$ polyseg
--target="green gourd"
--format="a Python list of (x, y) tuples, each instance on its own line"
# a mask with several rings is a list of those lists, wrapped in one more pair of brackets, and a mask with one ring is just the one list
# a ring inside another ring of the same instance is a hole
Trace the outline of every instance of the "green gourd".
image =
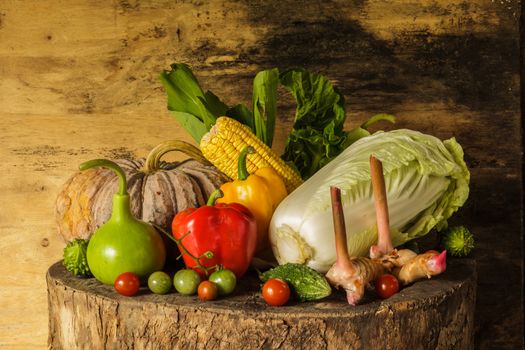
[(124, 171), (114, 162), (103, 159), (96, 159), (80, 164), (80, 171), (95, 167), (105, 167), (115, 172), (119, 179), (119, 190), (113, 197), (112, 213), (110, 219), (95, 232), (89, 242), (87, 250), (87, 260), (89, 268), (96, 279), (105, 284), (114, 284), (115, 279), (123, 272), (132, 272), (136, 274), (144, 281), (150, 274), (163, 268), (165, 262), (166, 254), (164, 243), (160, 235), (153, 226), (135, 218), (131, 212), (129, 195), (126, 190), (126, 177)]
[(296, 298), (300, 301), (309, 301), (318, 300), (327, 297), (331, 294), (332, 290), (326, 278), (322, 274), (311, 268), (305, 265), (292, 263), (288, 263), (279, 266), (259, 274), (259, 278), (264, 282), (268, 281), (269, 279), (276, 278), (282, 279), (289, 284)]

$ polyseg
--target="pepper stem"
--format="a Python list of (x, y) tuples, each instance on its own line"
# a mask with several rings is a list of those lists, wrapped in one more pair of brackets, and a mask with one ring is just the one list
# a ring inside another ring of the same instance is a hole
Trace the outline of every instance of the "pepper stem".
[(255, 149), (251, 146), (247, 146), (240, 152), (238, 162), (238, 180), (242, 180), (243, 181), (247, 179), (250, 174), (249, 173), (247, 169), (246, 160), (247, 162), (247, 155), (255, 153)]
[(213, 192), (211, 194), (207, 201), (206, 205), (211, 206), (213, 206), (218, 198), (220, 198), (224, 196), (224, 194), (220, 188), (218, 189), (217, 189)]
[(127, 187), (126, 176), (123, 170), (119, 165), (112, 161), (104, 159), (94, 159), (81, 163), (79, 167), (80, 170), (84, 170), (95, 167), (103, 167), (107, 168), (111, 170), (118, 176), (119, 180), (119, 186), (118, 195), (127, 195)]

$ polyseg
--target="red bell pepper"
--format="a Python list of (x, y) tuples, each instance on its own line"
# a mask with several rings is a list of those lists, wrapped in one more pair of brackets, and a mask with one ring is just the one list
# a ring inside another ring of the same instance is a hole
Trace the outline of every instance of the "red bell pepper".
[[(246, 272), (250, 264), (256, 247), (257, 237), (257, 226), (255, 218), (248, 208), (238, 203), (220, 203), (214, 204), (216, 198), (222, 194), (219, 189), (210, 196), (207, 204), (198, 208), (189, 208), (176, 214), (172, 223), (172, 234), (183, 246), (179, 245), (186, 267), (195, 269), (201, 276), (208, 273), (207, 269), (219, 265), (232, 271), (238, 279)], [(213, 256), (209, 257), (207, 252), (211, 252)], [(206, 268), (204, 270), (198, 267)]]

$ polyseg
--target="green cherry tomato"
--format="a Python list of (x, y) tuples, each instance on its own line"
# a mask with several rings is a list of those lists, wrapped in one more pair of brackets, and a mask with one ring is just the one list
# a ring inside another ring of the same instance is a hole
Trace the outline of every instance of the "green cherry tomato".
[(201, 281), (199, 274), (195, 271), (191, 269), (183, 269), (178, 271), (174, 276), (173, 283), (175, 288), (180, 294), (187, 295), (192, 295), (196, 293), (199, 285)]
[(222, 296), (230, 294), (233, 292), (236, 286), (236, 277), (234, 273), (230, 270), (226, 269), (222, 269), (212, 273), (209, 278), (209, 280), (217, 285), (219, 295)]
[(166, 294), (171, 290), (172, 284), (170, 276), (166, 273), (162, 271), (156, 271), (149, 276), (148, 281), (148, 286), (151, 291), (156, 294)]

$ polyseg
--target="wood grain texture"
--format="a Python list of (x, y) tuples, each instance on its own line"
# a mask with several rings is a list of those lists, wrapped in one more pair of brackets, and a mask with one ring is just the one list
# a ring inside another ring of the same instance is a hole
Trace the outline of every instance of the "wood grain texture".
[(364, 303), (354, 307), (347, 304), (344, 291), (317, 302), (294, 303), (278, 308), (269, 306), (263, 301), (259, 291), (260, 282), (254, 273), (246, 275), (232, 296), (209, 302), (200, 302), (196, 296), (185, 296), (175, 293), (160, 296), (143, 289), (135, 298), (121, 297), (109, 286), (104, 286), (93, 278), (81, 279), (72, 277), (59, 262), (50, 268), (47, 275), (50, 315), (50, 344), (53, 349), (234, 349), (429, 349), (474, 349), (473, 335), (476, 286), (475, 263), (471, 260), (451, 260), (447, 272), (430, 280), (419, 281), (387, 300), (380, 300), (371, 293), (366, 295)]
[[(4, 0), (0, 2), (0, 155), (4, 162), (0, 187), (0, 265), (12, 267), (0, 277), (0, 346), (11, 349), (46, 348), (47, 333), (45, 270), (60, 257), (64, 244), (56, 233), (53, 218), (54, 200), (60, 188), (82, 160), (101, 157), (124, 158), (144, 156), (156, 143), (176, 137), (190, 142), (190, 138), (167, 113), (165, 94), (156, 76), (173, 62), (189, 62), (203, 85), (231, 104), (251, 101), (251, 79), (262, 68), (299, 66), (325, 74), (335, 82), (346, 98), (347, 127), (357, 125), (376, 112), (390, 112), (399, 118), (395, 126), (381, 124), (377, 128), (411, 128), (443, 138), (455, 136), (464, 148), (466, 161), (472, 171), (472, 192), (465, 208), (450, 222), (467, 224), (477, 236), (478, 296), (476, 314), (476, 349), (513, 349), (523, 347), (521, 165), (519, 50), (518, 18), (522, 9), (518, 0), (429, 0), (419, 1), (381, 0), (321, 1), (178, 1), (158, 0), (70, 1)], [(281, 151), (293, 118), (293, 101), (282, 92), (275, 149)]]

